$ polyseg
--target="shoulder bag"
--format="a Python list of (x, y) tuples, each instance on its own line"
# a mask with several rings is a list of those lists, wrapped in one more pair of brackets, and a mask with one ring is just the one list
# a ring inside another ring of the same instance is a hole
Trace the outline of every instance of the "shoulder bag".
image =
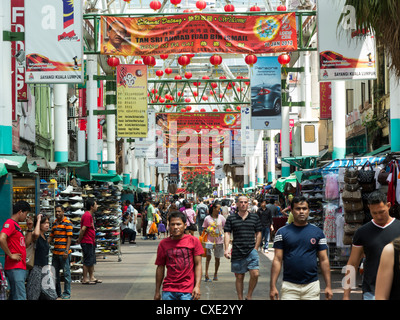
[(373, 170), (369, 161), (366, 161), (366, 162), (359, 171), (358, 178), (359, 178), (359, 182), (364, 183), (372, 183), (374, 180), (375, 175), (375, 171)]

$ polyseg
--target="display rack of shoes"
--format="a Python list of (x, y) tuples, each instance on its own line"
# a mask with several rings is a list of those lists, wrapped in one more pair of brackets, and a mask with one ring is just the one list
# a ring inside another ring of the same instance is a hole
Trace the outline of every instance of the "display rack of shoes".
[(90, 183), (82, 187), (86, 197), (93, 197), (97, 201), (98, 209), (95, 214), (96, 242), (96, 253), (105, 257), (106, 254), (111, 254), (118, 255), (118, 261), (122, 261), (120, 243), (120, 222), (122, 218), (122, 212), (120, 203), (121, 193), (120, 188), (113, 184), (94, 182)]
[(40, 185), (40, 213), (43, 214), (47, 215), (49, 218), (50, 223), (52, 223), (55, 219), (55, 208), (56, 188), (56, 184), (47, 182), (45, 180), (41, 180)]
[(77, 240), (79, 236), (81, 216), (83, 215), (84, 211), (84, 198), (82, 188), (68, 185), (65, 189), (61, 191), (59, 195), (56, 199), (56, 203), (64, 207), (65, 216), (70, 220), (73, 226), (73, 234), (71, 242), (71, 275), (72, 281), (76, 282), (80, 281), (83, 273), (81, 262), (82, 258), (81, 246), (77, 244)]

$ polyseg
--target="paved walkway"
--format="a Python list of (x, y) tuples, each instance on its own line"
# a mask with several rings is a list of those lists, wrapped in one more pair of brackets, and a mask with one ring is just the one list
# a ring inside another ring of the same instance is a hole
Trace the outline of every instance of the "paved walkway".
[[(118, 262), (118, 256), (112, 255), (98, 256), (95, 271), (95, 277), (102, 280), (104, 283), (93, 285), (84, 285), (77, 283), (72, 283), (72, 296), (71, 300), (152, 300), (154, 296), (155, 282), (155, 271), (156, 267), (154, 264), (156, 258), (157, 246), (160, 240), (141, 240), (141, 236), (138, 236), (136, 245), (126, 243), (121, 246), (122, 250), (122, 261)], [(235, 277), (230, 271), (230, 261), (222, 257), (219, 272), (219, 281), (207, 282), (202, 281), (201, 288), (202, 300), (237, 300), (235, 285)], [(258, 283), (253, 295), (253, 300), (269, 300), (269, 286), (271, 263), (273, 256), (273, 249), (267, 254), (259, 252), (260, 258), (260, 275)], [(343, 276), (338, 270), (332, 270), (332, 284), (334, 295), (334, 300), (340, 300), (342, 297), (341, 280)], [(357, 300), (361, 300), (361, 290), (357, 289), (352, 295), (352, 299)], [(245, 278), (244, 295), (246, 295), (248, 285), (249, 275), (247, 274)], [(321, 289), (322, 287), (321, 299), (324, 299), (323, 290), (325, 285), (322, 277), (320, 274)], [(214, 268), (214, 259), (211, 259), (209, 274), (212, 276)], [(203, 259), (203, 271), (205, 267), (205, 259)], [(278, 284), (278, 288), (280, 287), (281, 275)]]

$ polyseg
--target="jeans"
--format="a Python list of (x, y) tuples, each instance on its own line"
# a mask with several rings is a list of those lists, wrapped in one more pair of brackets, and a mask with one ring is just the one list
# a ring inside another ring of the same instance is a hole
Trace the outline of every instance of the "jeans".
[(264, 241), (264, 249), (268, 250), (269, 241), (270, 237), (270, 227), (265, 227), (263, 228), (262, 229), (262, 240), (264, 239), (265, 243)]
[(61, 295), (61, 290), (60, 271), (62, 268), (64, 275), (64, 291), (63, 295), (71, 295), (71, 281), (70, 260), (70, 255), (68, 255), (68, 259), (64, 260), (63, 255), (57, 255), (53, 254), (52, 260), (52, 264), (55, 270), (56, 278), (56, 292), (58, 297), (62, 296)]
[(191, 293), (173, 292), (163, 291), (162, 294), (162, 300), (192, 300), (192, 295)]
[(373, 292), (364, 292), (363, 295), (363, 300), (375, 300), (375, 296)]
[(26, 300), (26, 295), (25, 280), (27, 275), (27, 271), (24, 269), (12, 269), (8, 270), (5, 270), (5, 273), (8, 279), (8, 280), (10, 287), (10, 293), (9, 300)]

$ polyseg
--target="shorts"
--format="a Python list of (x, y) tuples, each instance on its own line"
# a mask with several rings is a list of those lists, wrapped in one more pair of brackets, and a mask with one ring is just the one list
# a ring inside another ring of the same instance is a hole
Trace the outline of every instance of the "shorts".
[(90, 267), (96, 264), (95, 245), (93, 244), (85, 243), (81, 243), (83, 258), (83, 265)]
[(192, 300), (192, 294), (190, 293), (175, 292), (163, 291), (162, 294), (162, 300)]
[(286, 281), (282, 281), (281, 296), (281, 300), (320, 300), (320, 284), (319, 280), (306, 284), (298, 284)]
[(249, 270), (254, 270), (259, 269), (259, 256), (257, 250), (253, 249), (249, 255), (245, 258), (240, 260), (232, 260), (231, 265), (231, 272), (239, 274), (243, 274), (247, 272)]
[(207, 253), (206, 254), (207, 256), (211, 256), (213, 250), (215, 258), (220, 258), (224, 256), (224, 245), (222, 242), (221, 244), (217, 244), (216, 243), (215, 248), (211, 249), (207, 249)]

